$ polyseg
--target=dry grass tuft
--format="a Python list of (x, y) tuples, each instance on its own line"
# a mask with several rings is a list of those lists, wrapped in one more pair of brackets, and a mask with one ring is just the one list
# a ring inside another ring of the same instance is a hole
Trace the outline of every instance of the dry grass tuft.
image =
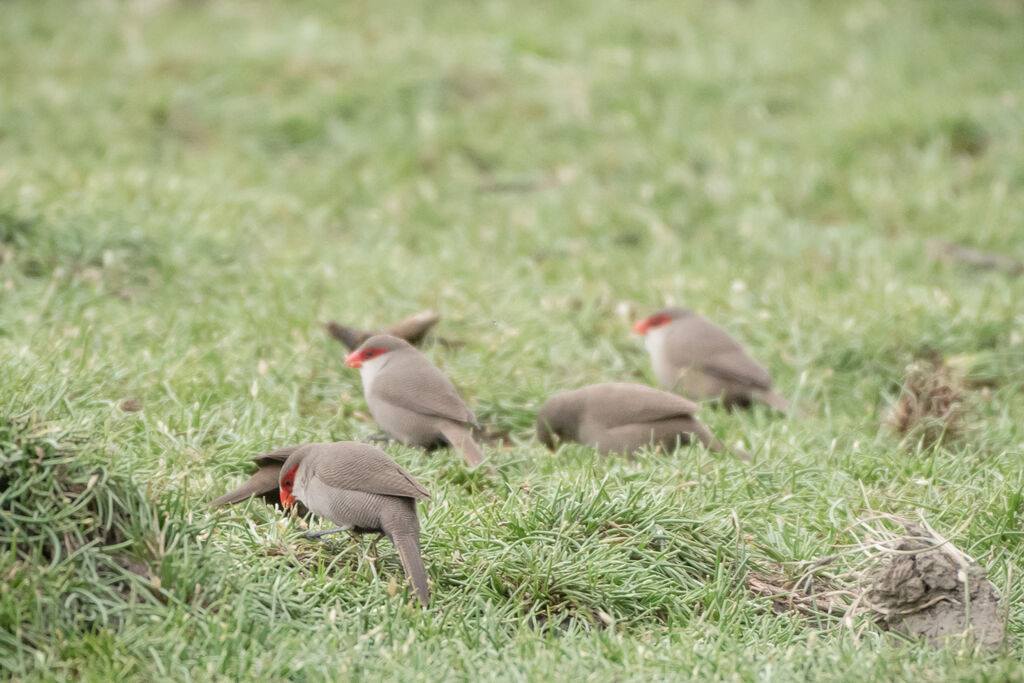
[(940, 359), (918, 360), (907, 367), (907, 372), (899, 397), (888, 418), (888, 424), (908, 443), (921, 443), (926, 449), (942, 441), (954, 441), (964, 434), (966, 412), (965, 399), (966, 393), (962, 380)]
[(771, 598), (773, 613), (797, 612), (809, 616), (825, 616), (839, 618), (843, 617), (850, 602), (847, 598), (854, 597), (848, 590), (837, 589), (831, 578), (807, 572), (796, 578), (789, 578), (782, 571), (772, 572), (750, 572), (746, 579), (747, 588), (754, 595)]

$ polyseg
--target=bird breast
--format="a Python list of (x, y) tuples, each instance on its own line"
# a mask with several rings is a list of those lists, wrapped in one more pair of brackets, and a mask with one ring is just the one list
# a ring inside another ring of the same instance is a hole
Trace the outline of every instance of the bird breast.
[(680, 368), (672, 366), (669, 360), (669, 355), (667, 347), (671, 324), (649, 331), (645, 338), (645, 345), (650, 355), (654, 372), (660, 382), (665, 386), (669, 387), (673, 386), (678, 378)]
[(361, 378), (364, 388), (364, 393), (368, 394), (381, 371), (390, 359), (390, 352), (383, 355), (363, 363), (360, 369)]

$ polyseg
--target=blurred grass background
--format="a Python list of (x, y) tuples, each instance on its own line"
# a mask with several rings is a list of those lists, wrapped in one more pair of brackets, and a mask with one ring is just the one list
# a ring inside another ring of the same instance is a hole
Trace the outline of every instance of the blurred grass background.
[[(7, 0), (0, 8), (0, 424), (8, 481), (49, 483), (6, 487), (0, 566), (0, 669), (23, 678), (331, 678), (357, 674), (411, 678), (924, 678), (1019, 677), (1024, 416), (1024, 280), (932, 259), (928, 240), (941, 239), (1020, 257), (1024, 222), (1024, 8), (1017, 2), (739, 2), (397, 3)], [(382, 581), (375, 581), (355, 542), (313, 548), (261, 504), (216, 516), (203, 505), (241, 480), (250, 455), (286, 443), (372, 434), (358, 378), (317, 323), (330, 318), (370, 328), (423, 308), (443, 313), (439, 334), (468, 342), (462, 349), (428, 349), (484, 421), (512, 431), (514, 448), (491, 453), (507, 480), (497, 483), (466, 473), (450, 455), (388, 448), (435, 496), (421, 511), (435, 604), (422, 615), (387, 590), (399, 566), (382, 543)], [(742, 585), (748, 566), (829, 555), (847, 525), (873, 511), (926, 512), (937, 530), (966, 529), (956, 543), (985, 563), (1006, 595), (1012, 646), (1001, 658), (901, 646), (868, 624), (860, 634), (796, 616), (777, 616)], [(756, 453), (756, 465), (719, 461), (696, 449), (624, 461), (569, 447), (553, 457), (530, 440), (534, 411), (550, 392), (602, 380), (651, 381), (646, 354), (628, 330), (635, 317), (667, 302), (685, 303), (722, 323), (772, 371), (779, 389), (810, 413), (803, 421), (706, 409), (704, 419), (719, 435)], [(939, 353), (984, 379), (970, 393), (969, 429), (962, 439), (915, 450), (882, 424), (911, 360)], [(50, 514), (100, 487), (107, 501), (60, 535), (23, 537)], [(77, 608), (65, 578), (82, 566), (102, 568), (117, 590), (90, 593), (96, 612)], [(609, 548), (607, 518), (625, 515), (637, 534)]]

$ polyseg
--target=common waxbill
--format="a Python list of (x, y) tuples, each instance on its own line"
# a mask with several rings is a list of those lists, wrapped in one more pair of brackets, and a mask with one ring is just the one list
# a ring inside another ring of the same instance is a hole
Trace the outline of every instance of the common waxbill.
[(350, 351), (355, 349), (368, 339), (377, 334), (386, 334), (404, 339), (412, 344), (418, 344), (441, 318), (440, 314), (430, 310), (420, 312), (406, 318), (386, 329), (378, 331), (365, 331), (330, 321), (323, 325), (330, 335), (347, 347)]
[(429, 603), (429, 587), (421, 554), (416, 499), (426, 499), (431, 496), (416, 480), (385, 453), (369, 445), (347, 441), (329, 443), (313, 443), (296, 447), (284, 463), (279, 476), (280, 498), (286, 508), (298, 501), (304, 504), (310, 511), (335, 523), (336, 528), (307, 535), (311, 537), (347, 530), (357, 533), (377, 533), (388, 537), (397, 550), (406, 576), (424, 606)]
[[(545, 402), (537, 416), (536, 425), (538, 439), (546, 446), (553, 449), (557, 440), (573, 441), (590, 446), (605, 454), (631, 452), (653, 444), (667, 450), (675, 449), (677, 443), (688, 444), (695, 437), (711, 451), (720, 452), (725, 447), (696, 417), (700, 406), (680, 396), (644, 385), (628, 383), (599, 383), (554, 395)], [(737, 451), (738, 458), (750, 459), (744, 451)]]
[(661, 310), (636, 323), (633, 331), (645, 336), (645, 344), (651, 358), (654, 371), (661, 385), (696, 400), (719, 399), (728, 407), (748, 407), (753, 400), (760, 400), (779, 412), (788, 412), (788, 401), (771, 390), (771, 377), (766, 369), (750, 357), (730, 335), (712, 322), (688, 309), (677, 307), (669, 307)]
[(243, 502), (254, 496), (262, 497), (267, 503), (272, 505), (281, 503), (279, 496), (279, 477), (282, 465), (298, 446), (289, 446), (255, 456), (251, 459), (257, 464), (258, 468), (243, 485), (209, 503), (212, 507), (234, 504)]
[(360, 369), (366, 400), (371, 414), (388, 434), (404, 444), (425, 447), (447, 444), (460, 450), (466, 463), (472, 467), (480, 465), (484, 459), (469, 430), (477, 421), (448, 378), (421, 353), (404, 340), (389, 335), (377, 335), (367, 340), (346, 358), (347, 366)]

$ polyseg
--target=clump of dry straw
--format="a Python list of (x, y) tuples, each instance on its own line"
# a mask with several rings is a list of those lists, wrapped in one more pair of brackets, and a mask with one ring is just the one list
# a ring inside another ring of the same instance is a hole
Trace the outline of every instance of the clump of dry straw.
[(960, 438), (965, 431), (966, 419), (966, 392), (962, 381), (940, 358), (914, 362), (908, 366), (900, 394), (888, 417), (888, 424), (909, 444), (920, 443), (925, 449), (942, 441), (949, 442)]

